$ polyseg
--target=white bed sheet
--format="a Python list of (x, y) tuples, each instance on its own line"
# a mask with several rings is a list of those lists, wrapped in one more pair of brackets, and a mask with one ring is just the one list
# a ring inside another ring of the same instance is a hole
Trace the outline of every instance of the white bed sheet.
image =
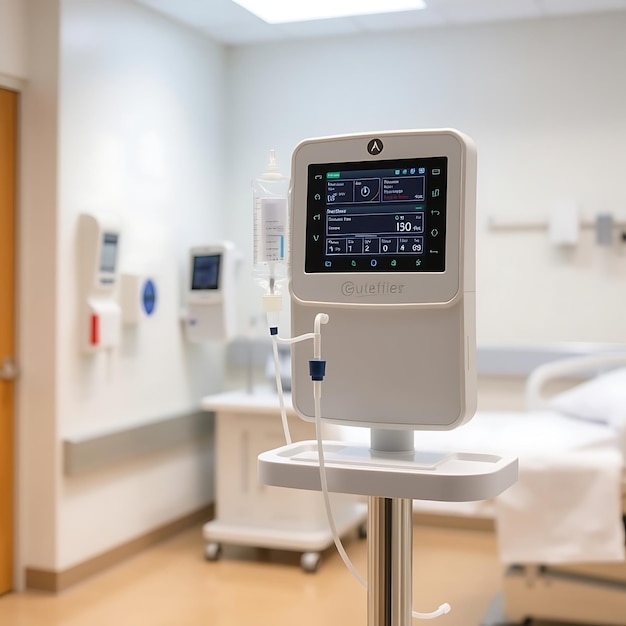
[[(604, 425), (568, 417), (554, 411), (543, 410), (526, 412), (518, 411), (479, 411), (470, 422), (452, 431), (416, 431), (415, 436), (416, 448), (449, 450), (474, 452), (478, 450), (504, 454), (549, 453), (553, 454), (564, 451), (610, 447), (624, 450), (624, 441), (618, 432)], [(370, 432), (368, 428), (341, 427), (341, 440), (369, 443)]]
[[(520, 480), (492, 503), (427, 504), (429, 510), (454, 512), (463, 515), (494, 515), (496, 519), (501, 560), (505, 563), (541, 563), (604, 562), (624, 559), (624, 529), (621, 520), (621, 499), (625, 450), (623, 434), (607, 426), (572, 418), (553, 411), (501, 412), (480, 412), (467, 424), (453, 431), (419, 431), (415, 433), (416, 449), (482, 452), (519, 456), (520, 462)], [(343, 427), (341, 439), (369, 443), (369, 433), (366, 429)]]

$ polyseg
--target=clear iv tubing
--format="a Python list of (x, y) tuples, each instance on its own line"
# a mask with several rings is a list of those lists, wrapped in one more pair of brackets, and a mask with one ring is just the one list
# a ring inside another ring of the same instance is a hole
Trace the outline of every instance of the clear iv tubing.
[[(367, 589), (367, 582), (358, 571), (347, 554), (338, 533), (332, 511), (328, 487), (322, 436), (321, 413), (321, 381), (313, 381), (316, 435), (318, 450), (320, 476), (320, 480), (328, 522), (335, 545), (345, 565), (361, 585)], [(321, 334), (320, 329), (322, 324), (328, 323), (329, 318), (327, 314), (321, 313), (316, 315), (314, 325), (315, 330), (314, 335), (314, 359), (321, 360)]]
[(276, 335), (272, 335), (272, 342), (274, 362), (274, 366), (276, 377), (276, 382), (279, 399), (281, 418), (285, 439), (289, 446), (292, 442), (286, 412), (282, 382), (280, 371), (280, 365), (278, 353), (278, 343), (291, 344), (310, 339), (315, 339), (315, 333), (308, 333), (298, 337), (289, 339), (285, 338), (280, 338)]
[[(331, 506), (327, 480), (325, 458), (323, 448), (321, 406), (321, 381), (313, 381), (314, 391), (315, 420), (319, 462), (320, 480), (327, 518), (334, 543), (346, 567), (363, 587), (367, 589), (367, 582), (358, 571), (347, 554), (337, 530)], [(291, 439), (288, 427), (286, 412), (280, 375), (277, 345), (278, 343), (291, 344), (310, 339), (314, 339), (314, 359), (321, 360), (321, 324), (327, 323), (329, 319), (328, 314), (320, 313), (315, 316), (314, 333), (307, 333), (291, 339), (280, 338), (276, 335), (273, 336), (274, 359), (282, 422), (286, 441), (290, 445)], [(412, 611), (412, 618), (426, 620), (435, 618), (450, 612), (451, 608), (448, 603), (444, 603), (435, 611), (428, 613)]]

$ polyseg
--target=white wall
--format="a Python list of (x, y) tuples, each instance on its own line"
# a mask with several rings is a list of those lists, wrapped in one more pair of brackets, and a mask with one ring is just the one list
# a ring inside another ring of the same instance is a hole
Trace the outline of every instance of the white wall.
[[(58, 236), (57, 404), (59, 437), (130, 425), (197, 408), (201, 397), (222, 387), (222, 350), (214, 346), (191, 346), (185, 341), (179, 318), (188, 247), (222, 239), (224, 230), (221, 203), (223, 61), (221, 48), (192, 31), (125, 0), (64, 0), (62, 6), (60, 110), (60, 182)], [(54, 562), (44, 564), (59, 571), (194, 510), (212, 500), (211, 449), (206, 445), (184, 447), (80, 478), (59, 477), (57, 553)], [(157, 313), (137, 328), (123, 330), (121, 347), (110, 354), (80, 355), (78, 334), (80, 303), (77, 278), (81, 260), (78, 255), (77, 220), (81, 211), (116, 212), (123, 221), (120, 269), (148, 274), (157, 282)]]
[(27, 75), (26, 44), (25, 40), (28, 2), (24, 0), (0, 0), (0, 84), (3, 83), (3, 75), (7, 79), (23, 78)]
[[(576, 201), (584, 212), (617, 211), (626, 217), (626, 198), (622, 186), (626, 132), (626, 36), (626, 13), (417, 31), (277, 44), (258, 44), (228, 50), (228, 161), (233, 164), (228, 173), (230, 223), (226, 233), (244, 250), (251, 250), (249, 180), (264, 167), (266, 150), (274, 146), (286, 172), (292, 148), (304, 137), (386, 129), (452, 126), (472, 135), (479, 148), (478, 239), (478, 338), (481, 343), (540, 343), (562, 341), (626, 342), (626, 323), (623, 315), (626, 285), (626, 245), (616, 245), (609, 255), (592, 244), (593, 233), (585, 232), (582, 244), (573, 253), (563, 254), (550, 247), (545, 233), (495, 234), (487, 229), (487, 216), (547, 215), (552, 206), (564, 200)], [(256, 298), (250, 297), (246, 311), (255, 309)]]

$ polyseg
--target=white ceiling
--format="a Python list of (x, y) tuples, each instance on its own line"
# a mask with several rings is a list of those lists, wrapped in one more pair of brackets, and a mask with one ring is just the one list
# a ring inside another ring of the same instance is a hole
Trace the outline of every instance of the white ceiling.
[(525, 19), (537, 19), (558, 15), (593, 13), (621, 10), (626, 12), (626, 0), (426, 0), (427, 8), (423, 10), (348, 18), (329, 19), (298, 23), (269, 25), (230, 0), (134, 0), (141, 4), (197, 29), (219, 42), (236, 45), (264, 41), (387, 31), (401, 29)]

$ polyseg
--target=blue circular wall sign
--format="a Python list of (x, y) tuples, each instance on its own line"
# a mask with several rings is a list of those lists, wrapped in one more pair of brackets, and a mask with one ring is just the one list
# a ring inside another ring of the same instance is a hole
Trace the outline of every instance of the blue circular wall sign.
[(156, 299), (157, 301), (156, 288), (154, 283), (151, 279), (147, 279), (143, 286), (142, 293), (142, 302), (143, 308), (145, 312), (148, 316), (152, 315), (156, 307)]

